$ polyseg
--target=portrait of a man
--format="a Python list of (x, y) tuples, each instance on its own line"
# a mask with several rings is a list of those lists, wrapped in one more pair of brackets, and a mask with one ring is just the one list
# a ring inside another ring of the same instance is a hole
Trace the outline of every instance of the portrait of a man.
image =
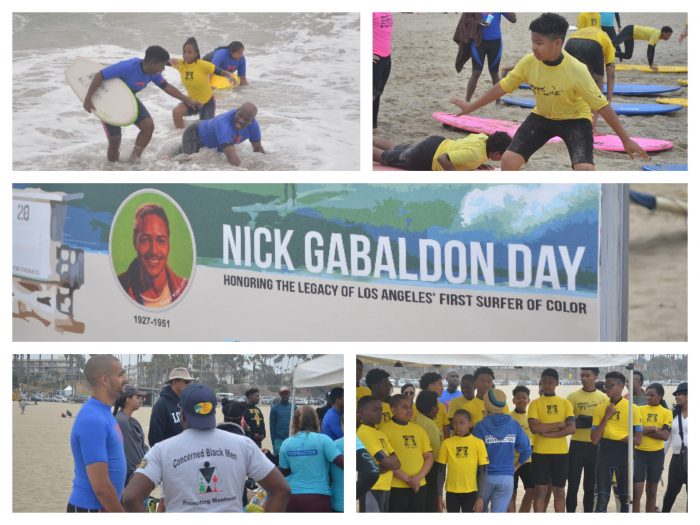
[(170, 251), (170, 224), (167, 216), (163, 208), (156, 204), (148, 203), (140, 206), (135, 213), (133, 231), (133, 245), (136, 251), (136, 257), (130, 264), (127, 270), (118, 276), (120, 282), (125, 291), (133, 300), (146, 307), (155, 308), (164, 307), (176, 301), (183, 293), (188, 283), (188, 279), (177, 275), (168, 264), (168, 259)]

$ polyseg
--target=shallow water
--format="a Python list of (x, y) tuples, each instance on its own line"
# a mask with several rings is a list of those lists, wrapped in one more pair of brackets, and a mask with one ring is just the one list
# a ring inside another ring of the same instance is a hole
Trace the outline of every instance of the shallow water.
[[(259, 107), (258, 116), (266, 155), (254, 154), (248, 142), (236, 147), (245, 170), (359, 170), (359, 17), (357, 13), (209, 13), (205, 14), (131, 13), (25, 13), (13, 15), (13, 167), (17, 170), (206, 170), (231, 169), (224, 157), (209, 149), (191, 156), (175, 155), (182, 131), (174, 128), (170, 112), (178, 102), (151, 84), (138, 95), (153, 117), (156, 127), (153, 138), (139, 165), (126, 162), (138, 131), (134, 125), (123, 130), (121, 163), (106, 162), (106, 141), (99, 120), (82, 109), (82, 105), (65, 80), (64, 71), (79, 54), (107, 64), (142, 55), (146, 47), (155, 44), (165, 47), (173, 57), (180, 57), (183, 41), (194, 34), (202, 54), (233, 40), (241, 40), (246, 46), (249, 86), (217, 93), (217, 115), (250, 100)], [(182, 91), (179, 73), (167, 67), (164, 77)]]

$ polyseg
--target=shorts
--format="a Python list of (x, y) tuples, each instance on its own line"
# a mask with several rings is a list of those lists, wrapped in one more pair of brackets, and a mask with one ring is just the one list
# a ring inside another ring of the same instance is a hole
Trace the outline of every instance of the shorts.
[(526, 489), (533, 489), (535, 484), (533, 476), (532, 467), (532, 462), (527, 462), (519, 467), (519, 468), (514, 474), (514, 490), (518, 485), (518, 479), (522, 480), (523, 486)]
[(532, 470), (534, 483), (537, 485), (551, 485), (555, 487), (565, 487), (568, 477), (568, 468), (569, 458), (568, 454), (548, 454), (532, 453)]
[(199, 123), (194, 123), (187, 127), (187, 128), (183, 134), (182, 139), (182, 143), (181, 147), (182, 153), (189, 154), (193, 154), (198, 152), (201, 148), (202, 144), (199, 138), (198, 131)]
[[(142, 121), (148, 118), (152, 118), (150, 114), (138, 97), (135, 97), (136, 99), (138, 111), (136, 119), (133, 124), (138, 125)], [(120, 137), (122, 133), (122, 128), (119, 126), (114, 126), (103, 122), (103, 126), (106, 134), (110, 137)]]
[(580, 38), (573, 38), (568, 40), (565, 46), (565, 50), (581, 62), (586, 65), (591, 75), (596, 75), (603, 76), (605, 68), (603, 48), (599, 42), (593, 40)]
[(185, 116), (190, 116), (199, 114), (201, 120), (208, 120), (214, 118), (216, 110), (216, 103), (215, 98), (213, 95), (208, 102), (204, 104), (201, 108), (195, 109), (186, 106), (186, 111)]
[(515, 133), (508, 150), (520, 154), (526, 161), (550, 139), (557, 136), (562, 138), (568, 149), (572, 165), (583, 163), (594, 164), (593, 157), (593, 140), (592, 123), (588, 118), (558, 121), (543, 117), (531, 112)]
[(318, 494), (292, 494), (289, 499), (285, 512), (300, 513), (332, 512), (331, 500), (330, 496)]
[(663, 449), (656, 451), (643, 451), (634, 449), (634, 475), (633, 479), (634, 483), (641, 483), (645, 482), (654, 484), (660, 481), (664, 465), (665, 454)]
[(416, 143), (409, 143), (399, 144), (390, 150), (384, 151), (381, 156), (381, 164), (384, 165), (412, 171), (431, 171), (435, 153), (440, 145), (446, 138), (434, 135), (426, 138)]
[(486, 58), (488, 57), (489, 71), (497, 71), (499, 67), (502, 55), (502, 40), (501, 38), (493, 40), (482, 40), (481, 46), (478, 46), (472, 41), (470, 49), (471, 51), (472, 69), (479, 71), (483, 70)]

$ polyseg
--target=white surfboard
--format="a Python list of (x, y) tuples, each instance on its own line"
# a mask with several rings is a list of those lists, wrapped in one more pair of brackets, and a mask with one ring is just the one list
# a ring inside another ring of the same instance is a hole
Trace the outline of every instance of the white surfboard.
[[(93, 113), (105, 123), (116, 126), (128, 126), (134, 122), (138, 113), (136, 98), (127, 85), (120, 79), (105, 80), (93, 95), (92, 100), (95, 109)], [(71, 66), (65, 70), (66, 80), (82, 103), (94, 76), (105, 67), (94, 61), (84, 57), (77, 57)]]

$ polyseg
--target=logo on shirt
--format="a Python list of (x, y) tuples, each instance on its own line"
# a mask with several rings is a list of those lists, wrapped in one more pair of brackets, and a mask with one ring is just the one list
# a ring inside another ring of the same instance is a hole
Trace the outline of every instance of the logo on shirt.
[(210, 462), (205, 462), (203, 467), (198, 470), (198, 477), (197, 481), (198, 485), (198, 494), (204, 494), (221, 492), (217, 485), (220, 480), (216, 467), (211, 465)]
[(547, 413), (547, 414), (551, 415), (555, 415), (559, 413), (558, 410), (558, 405), (554, 404), (556, 405), (546, 405)]
[(548, 96), (560, 96), (563, 92), (562, 90), (558, 90), (554, 85), (549, 89), (543, 86), (531, 86), (532, 90), (535, 95)]
[(191, 71), (186, 71), (185, 74), (185, 80), (193, 80), (193, 72)]
[(456, 457), (459, 458), (467, 458), (469, 454), (468, 453), (469, 447), (467, 446), (459, 446), (457, 447), (456, 448)]
[(616, 421), (620, 421), (620, 412), (618, 411), (616, 411), (614, 415), (610, 418)]
[(656, 414), (651, 413), (647, 414), (647, 422), (651, 422), (655, 423), (658, 421), (657, 416), (657, 414)]
[(402, 438), (403, 436), (404, 447), (413, 449), (417, 448), (417, 444), (414, 436), (412, 435), (403, 435)]

